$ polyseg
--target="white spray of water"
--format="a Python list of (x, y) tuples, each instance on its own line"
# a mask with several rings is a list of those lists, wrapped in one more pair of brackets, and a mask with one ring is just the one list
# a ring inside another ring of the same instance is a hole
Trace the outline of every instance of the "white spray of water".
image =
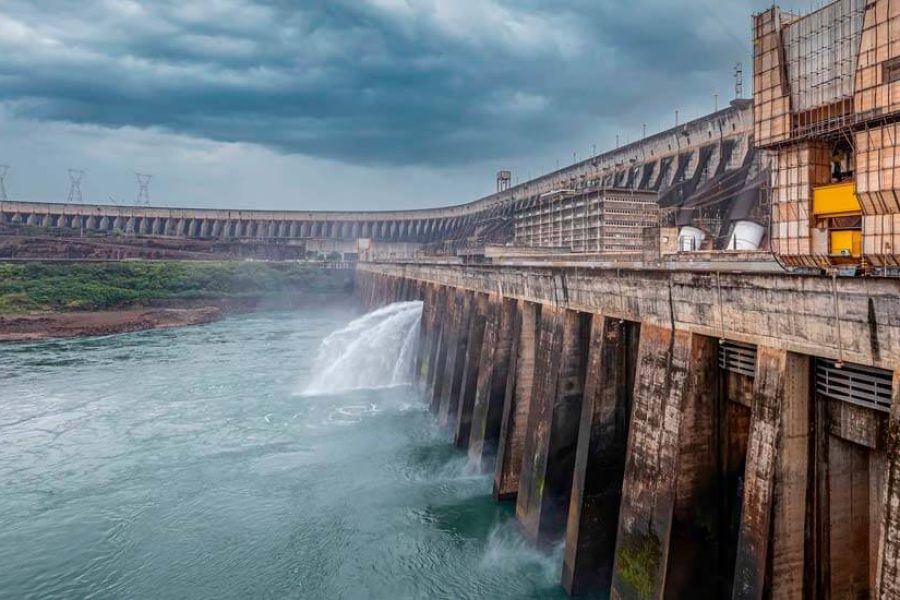
[(422, 311), (422, 301), (395, 303), (367, 314), (353, 321), (343, 328), (330, 334), (321, 344), (314, 362), (313, 378), (304, 391), (304, 395), (327, 395), (357, 389), (386, 387), (412, 383), (412, 379)]

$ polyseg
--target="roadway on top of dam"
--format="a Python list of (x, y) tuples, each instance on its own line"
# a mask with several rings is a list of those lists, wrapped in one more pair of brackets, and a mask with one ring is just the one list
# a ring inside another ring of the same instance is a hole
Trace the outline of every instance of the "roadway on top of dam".
[(573, 264), (550, 266), (467, 265), (440, 263), (359, 263), (358, 273), (411, 280), (599, 314), (615, 318), (689, 331), (712, 337), (779, 348), (810, 355), (894, 370), (900, 362), (900, 279), (884, 278), (829, 277), (798, 274), (616, 268)]

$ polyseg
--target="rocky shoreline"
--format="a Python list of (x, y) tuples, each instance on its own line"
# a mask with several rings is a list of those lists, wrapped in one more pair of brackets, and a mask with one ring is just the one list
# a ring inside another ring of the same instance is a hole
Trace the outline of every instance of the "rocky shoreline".
[(0, 342), (10, 342), (33, 341), (54, 338), (84, 337), (109, 335), (153, 329), (187, 326), (213, 322), (221, 318), (225, 313), (221, 308), (213, 306), (204, 306), (193, 308), (135, 308), (119, 310), (93, 311), (54, 312), (0, 316)]

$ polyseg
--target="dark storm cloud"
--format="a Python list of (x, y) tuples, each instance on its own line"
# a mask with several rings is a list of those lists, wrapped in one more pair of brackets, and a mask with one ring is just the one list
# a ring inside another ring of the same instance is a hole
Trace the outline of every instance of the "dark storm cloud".
[(367, 164), (442, 166), (498, 156), (513, 156), (569, 138), (587, 119), (614, 119), (622, 112), (640, 110), (652, 115), (673, 106), (674, 99), (698, 97), (697, 84), (711, 72), (728, 71), (749, 33), (749, 5), (729, 8), (711, 20), (709, 4), (648, 0), (621, 2), (598, 0), (515, 1), (511, 0), (310, 0), (305, 2), (232, 0), (139, 3), (128, 0), (105, 0), (25, 2), (14, 0), (0, 7), (0, 99), (19, 117), (114, 127), (154, 127), (213, 140), (257, 143), (281, 151)]

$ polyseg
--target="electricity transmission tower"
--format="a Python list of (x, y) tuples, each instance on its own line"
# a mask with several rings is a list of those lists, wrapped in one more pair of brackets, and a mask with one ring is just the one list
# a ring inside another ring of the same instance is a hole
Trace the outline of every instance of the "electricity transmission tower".
[(5, 178), (9, 171), (10, 167), (7, 165), (0, 165), (0, 202), (8, 200), (8, 196), (5, 184)]
[(70, 180), (70, 185), (68, 197), (68, 203), (82, 203), (82, 199), (81, 182), (85, 174), (85, 171), (76, 169), (68, 169), (68, 172)]
[(139, 206), (150, 206), (149, 189), (149, 183), (153, 176), (153, 174), (135, 173), (137, 178), (139, 188), (137, 198), (135, 204)]

